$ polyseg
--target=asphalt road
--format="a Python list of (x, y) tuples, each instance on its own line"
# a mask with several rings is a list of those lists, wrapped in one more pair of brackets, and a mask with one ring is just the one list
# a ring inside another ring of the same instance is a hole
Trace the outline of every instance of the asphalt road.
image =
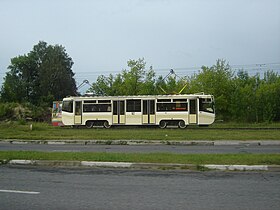
[(265, 145), (261, 146), (255, 145), (237, 145), (219, 146), (184, 146), (162, 145), (76, 145), (72, 144), (60, 145), (31, 144), (13, 144), (1, 142), (0, 145), (0, 151), (20, 151), (18, 150), (27, 151), (42, 151), (61, 152), (59, 151), (68, 152), (113, 152), (136, 153), (144, 153), (165, 152), (183, 154), (201, 154), (205, 153), (216, 154), (229, 153), (227, 154), (250, 153), (280, 153), (280, 146), (273, 146)]
[(50, 168), (26, 167), (14, 167), (0, 166), (0, 206), (1, 210), (12, 209), (119, 209), (214, 209), (279, 209), (280, 203), (280, 173), (272, 172), (216, 172), (162, 171), (112, 169), (72, 169)]

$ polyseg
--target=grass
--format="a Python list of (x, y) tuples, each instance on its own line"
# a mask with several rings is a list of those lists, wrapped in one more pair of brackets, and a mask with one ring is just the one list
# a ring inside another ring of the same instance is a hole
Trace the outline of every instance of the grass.
[[(124, 128), (98, 129), (77, 129), (56, 127), (43, 123), (32, 123), (33, 126), (31, 131), (29, 124), (21, 124), (14, 122), (9, 123), (0, 123), (0, 139), (13, 139), (36, 140), (187, 140), (261, 140), (280, 140), (280, 130), (272, 129), (257, 129), (260, 128), (280, 128), (280, 124), (246, 124), (240, 125), (241, 129), (236, 129), (237, 124), (215, 124), (209, 128), (195, 129), (173, 129), (145, 128), (126, 127)], [(210, 129), (213, 128), (227, 128), (222, 130), (216, 129)]]
[(32, 160), (43, 160), (78, 161), (97, 161), (120, 162), (150, 163), (162, 163), (197, 164), (227, 164), (231, 165), (235, 164), (258, 165), (280, 165), (280, 154), (183, 154), (161, 153), (140, 154), (122, 153), (99, 153), (87, 152), (83, 153), (67, 152), (46, 152), (24, 151), (0, 151), (0, 160), (10, 160), (15, 159), (19, 160), (23, 159)]

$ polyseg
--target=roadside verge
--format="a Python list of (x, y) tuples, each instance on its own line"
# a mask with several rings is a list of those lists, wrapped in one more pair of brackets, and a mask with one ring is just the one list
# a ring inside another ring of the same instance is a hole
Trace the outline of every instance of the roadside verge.
[(186, 170), (191, 170), (206, 171), (210, 170), (231, 171), (267, 171), (280, 172), (280, 165), (225, 165), (205, 164), (201, 164), (197, 165), (193, 164), (181, 164), (159, 163), (142, 163), (120, 162), (110, 162), (88, 161), (61, 161), (39, 160), (11, 160), (7, 161), (3, 160), (0, 164), (12, 166), (14, 165), (35, 166), (61, 167), (91, 167), (114, 168), (120, 168), (143, 169), (150, 169), (173, 170), (179, 170), (177, 169)]
[(89, 145), (165, 145), (188, 146), (192, 146), (196, 145), (203, 146), (224, 146), (229, 145), (233, 146), (244, 145), (273, 146), (280, 146), (280, 140), (218, 140), (214, 141), (210, 140), (187, 140), (183, 141), (171, 140), (170, 141), (166, 140), (31, 140), (11, 139), (0, 139), (0, 142), (15, 144), (37, 144), (60, 145), (70, 144)]

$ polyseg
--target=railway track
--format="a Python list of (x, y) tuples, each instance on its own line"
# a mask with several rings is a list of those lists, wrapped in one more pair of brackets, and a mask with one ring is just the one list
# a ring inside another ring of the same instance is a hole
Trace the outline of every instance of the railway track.
[[(202, 126), (196, 126), (190, 125), (192, 126), (186, 126), (186, 128), (181, 129), (183, 130), (224, 130), (280, 130), (280, 127), (220, 127)], [(115, 126), (113, 125), (109, 128), (112, 129), (133, 129), (137, 128), (141, 129), (155, 129), (155, 128), (164, 130), (165, 129), (180, 129), (178, 126), (168, 126), (165, 128), (164, 129), (160, 128), (156, 125), (155, 126), (151, 125), (147, 126), (143, 125), (139, 126), (129, 125), (130, 126), (124, 125), (119, 125)], [(99, 128), (97, 129), (105, 128), (102, 126), (95, 126), (91, 127), (94, 129)], [(74, 128), (84, 129), (87, 129), (86, 126), (79, 126), (77, 127)], [(70, 126), (64, 126), (67, 127), (72, 127)]]

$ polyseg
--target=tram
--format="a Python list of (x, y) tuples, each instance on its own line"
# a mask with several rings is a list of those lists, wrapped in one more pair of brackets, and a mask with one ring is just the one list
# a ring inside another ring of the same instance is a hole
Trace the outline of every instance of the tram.
[(76, 96), (64, 98), (62, 104), (62, 121), (65, 126), (86, 126), (87, 128), (91, 128), (95, 126), (102, 126), (105, 128), (110, 128), (111, 126), (130, 125), (137, 125), (158, 126), (161, 128), (165, 128), (168, 126), (175, 126), (181, 128), (185, 128), (189, 125), (209, 125), (213, 123), (215, 119), (214, 100), (213, 95), (209, 95), (202, 93), (196, 94), (164, 95), (112, 96)]

